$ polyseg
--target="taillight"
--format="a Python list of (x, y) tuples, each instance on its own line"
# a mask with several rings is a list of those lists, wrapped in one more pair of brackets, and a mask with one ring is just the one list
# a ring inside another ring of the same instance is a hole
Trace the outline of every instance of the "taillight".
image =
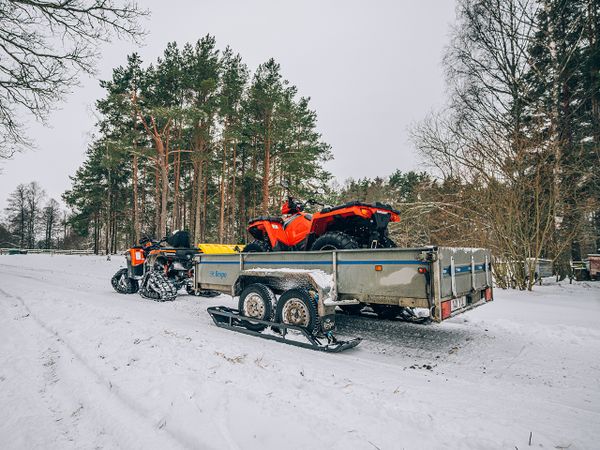
[(492, 291), (491, 287), (487, 287), (485, 291), (485, 300), (487, 301), (491, 301), (493, 300), (492, 295)]
[(452, 309), (451, 305), (451, 301), (446, 301), (441, 303), (441, 315), (442, 320), (447, 319), (451, 314)]

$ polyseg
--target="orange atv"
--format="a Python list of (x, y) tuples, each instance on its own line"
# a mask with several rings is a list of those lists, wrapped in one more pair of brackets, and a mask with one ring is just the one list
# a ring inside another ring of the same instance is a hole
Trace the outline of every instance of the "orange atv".
[[(244, 252), (296, 251), (368, 248), (388, 248), (397, 246), (388, 236), (388, 223), (400, 221), (399, 212), (384, 204), (379, 203), (369, 204), (356, 201), (333, 207), (327, 207), (311, 198), (303, 203), (288, 195), (287, 201), (283, 204), (281, 212), (284, 217), (259, 217), (249, 221), (248, 231), (256, 239), (244, 247)], [(309, 205), (319, 205), (324, 208), (319, 212), (312, 214), (304, 212), (304, 208)]]
[(211, 297), (218, 295), (216, 291), (200, 290), (194, 290), (193, 281), (194, 256), (202, 252), (199, 248), (190, 248), (189, 235), (186, 231), (177, 231), (172, 236), (156, 241), (146, 236), (139, 240), (140, 245), (132, 247), (125, 252), (127, 267), (121, 269), (115, 273), (111, 280), (112, 287), (120, 294), (132, 294), (138, 291), (142, 297), (158, 301), (167, 301), (174, 300), (180, 288), (185, 288), (188, 294), (200, 296)]

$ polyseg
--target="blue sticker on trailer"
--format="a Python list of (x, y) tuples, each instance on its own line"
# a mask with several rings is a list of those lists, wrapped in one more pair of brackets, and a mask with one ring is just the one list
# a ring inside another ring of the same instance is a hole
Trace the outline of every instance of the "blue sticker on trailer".
[[(471, 265), (469, 264), (470, 265), (455, 266), (455, 274), (471, 273)], [(485, 264), (476, 264), (474, 268), (475, 268), (475, 272), (480, 272), (485, 271)], [(442, 270), (442, 274), (445, 276), (450, 276), (451, 266), (448, 266)]]
[[(357, 260), (353, 261), (338, 261), (337, 265), (427, 265), (424, 262), (415, 260)], [(332, 261), (286, 261), (282, 260), (266, 261), (259, 260), (257, 261), (244, 261), (245, 264), (250, 265), (262, 264), (269, 265), (330, 265)], [(202, 261), (201, 259), (200, 264), (239, 264), (239, 260), (235, 261)]]

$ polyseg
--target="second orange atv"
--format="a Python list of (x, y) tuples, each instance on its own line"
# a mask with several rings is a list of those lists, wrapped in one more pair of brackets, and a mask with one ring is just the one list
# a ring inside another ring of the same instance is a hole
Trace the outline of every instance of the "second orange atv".
[[(256, 239), (244, 248), (243, 252), (295, 251), (370, 248), (388, 248), (397, 246), (388, 236), (388, 223), (400, 221), (399, 212), (388, 205), (379, 203), (369, 204), (355, 201), (334, 207), (327, 207), (311, 199), (303, 203), (288, 195), (287, 201), (283, 204), (281, 212), (284, 217), (259, 217), (249, 221), (248, 231)], [(323, 207), (320, 212), (312, 214), (304, 212), (305, 206), (317, 204)]]

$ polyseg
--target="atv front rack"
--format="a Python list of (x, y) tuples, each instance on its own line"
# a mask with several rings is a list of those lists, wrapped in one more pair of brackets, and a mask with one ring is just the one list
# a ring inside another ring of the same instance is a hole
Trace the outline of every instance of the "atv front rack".
[[(217, 326), (223, 328), (249, 335), (255, 336), (313, 350), (336, 353), (355, 347), (363, 340), (359, 337), (345, 341), (341, 341), (336, 339), (331, 335), (327, 337), (327, 344), (323, 342), (303, 328), (296, 326), (262, 320), (248, 318), (240, 315), (239, 311), (235, 309), (223, 306), (207, 307), (208, 312)], [(264, 331), (256, 331), (248, 329), (243, 322), (254, 324), (258, 324), (274, 328), (280, 332), (271, 334)], [(298, 331), (308, 342), (297, 341), (288, 337), (288, 331)]]

